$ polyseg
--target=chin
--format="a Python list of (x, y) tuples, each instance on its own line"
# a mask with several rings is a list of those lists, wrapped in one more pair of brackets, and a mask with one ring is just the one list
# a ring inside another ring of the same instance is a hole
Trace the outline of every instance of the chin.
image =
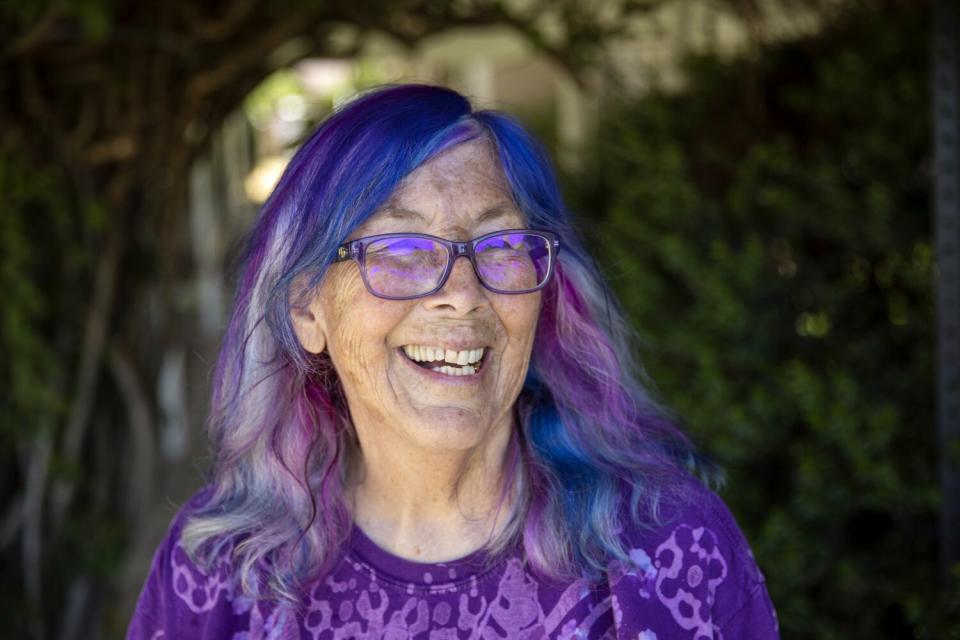
[(442, 451), (446, 450), (459, 451), (471, 449), (482, 443), (490, 434), (493, 426), (480, 420), (476, 412), (467, 409), (457, 408), (438, 407), (424, 409), (419, 412), (419, 424), (408, 426), (405, 430), (412, 436), (416, 443), (426, 450)]

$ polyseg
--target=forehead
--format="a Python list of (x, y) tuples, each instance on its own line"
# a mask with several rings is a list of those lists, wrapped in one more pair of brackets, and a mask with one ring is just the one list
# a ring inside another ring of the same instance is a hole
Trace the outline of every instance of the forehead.
[(482, 231), (523, 225), (524, 217), (513, 201), (508, 183), (494, 151), (486, 141), (477, 140), (458, 145), (440, 154), (408, 175), (381, 208), (362, 225), (362, 233), (383, 233), (399, 231), (419, 231), (439, 234)]

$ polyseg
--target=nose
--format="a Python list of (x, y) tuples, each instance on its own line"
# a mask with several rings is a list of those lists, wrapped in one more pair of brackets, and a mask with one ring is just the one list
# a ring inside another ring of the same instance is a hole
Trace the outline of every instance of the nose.
[(441, 289), (424, 300), (429, 308), (440, 307), (446, 307), (465, 315), (486, 303), (485, 291), (475, 272), (469, 259), (464, 254), (455, 259), (448, 278)]

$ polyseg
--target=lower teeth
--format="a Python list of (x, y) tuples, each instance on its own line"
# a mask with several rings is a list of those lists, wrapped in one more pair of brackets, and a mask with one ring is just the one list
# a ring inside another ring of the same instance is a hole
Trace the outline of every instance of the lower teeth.
[(453, 376), (461, 376), (474, 374), (476, 370), (472, 365), (467, 365), (460, 367), (445, 366), (432, 368), (432, 371)]

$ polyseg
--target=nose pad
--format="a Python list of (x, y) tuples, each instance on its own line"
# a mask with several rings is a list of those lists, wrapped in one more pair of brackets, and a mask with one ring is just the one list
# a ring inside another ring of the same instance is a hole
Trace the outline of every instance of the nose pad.
[(483, 287), (468, 257), (463, 254), (455, 259), (449, 275), (442, 288), (431, 297), (437, 305), (447, 305), (468, 310), (475, 308), (483, 297)]
[(465, 278), (475, 289), (482, 289), (483, 286), (469, 258), (465, 255), (461, 255), (455, 259), (449, 276), (441, 291), (450, 287), (452, 282), (457, 286), (461, 286)]

